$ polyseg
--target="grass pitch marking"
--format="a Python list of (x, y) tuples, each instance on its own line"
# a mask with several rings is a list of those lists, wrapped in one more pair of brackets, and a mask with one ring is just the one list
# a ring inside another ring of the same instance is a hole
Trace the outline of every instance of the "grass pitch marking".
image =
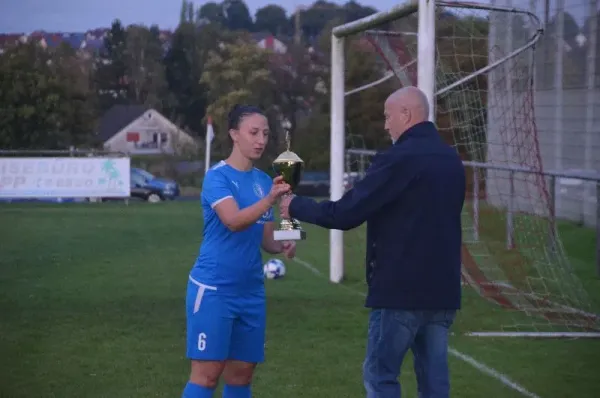
[[(524, 396), (530, 398), (541, 398), (541, 397), (529, 391), (517, 383), (513, 381), (507, 376), (496, 370), (457, 350), (449, 346), (449, 353), (455, 357), (465, 362), (481, 372), (497, 380), (506, 386), (518, 392)], [(315, 275), (321, 278), (324, 278), (323, 273), (318, 269), (309, 263), (296, 257), (292, 260), (299, 264)], [(365, 293), (357, 291), (342, 284), (336, 285), (355, 294), (365, 297)]]

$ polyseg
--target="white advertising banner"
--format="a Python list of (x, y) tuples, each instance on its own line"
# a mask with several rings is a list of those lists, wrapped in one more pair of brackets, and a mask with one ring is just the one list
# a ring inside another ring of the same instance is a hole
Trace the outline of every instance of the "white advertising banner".
[(107, 158), (43, 157), (21, 158), (0, 158), (0, 198), (74, 198), (97, 197), (130, 197), (130, 158)]

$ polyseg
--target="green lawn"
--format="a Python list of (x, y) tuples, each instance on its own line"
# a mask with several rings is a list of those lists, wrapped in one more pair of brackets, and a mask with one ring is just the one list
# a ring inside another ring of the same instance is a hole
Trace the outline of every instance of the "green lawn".
[[(196, 255), (201, 236), (201, 212), (197, 203), (132, 204), (54, 205), (14, 204), (0, 206), (0, 398), (87, 398), (180, 397), (189, 370), (184, 354), (184, 299), (188, 273)], [(367, 310), (363, 308), (363, 228), (346, 234), (346, 280), (342, 286), (328, 283), (328, 232), (305, 224), (309, 239), (298, 246), (298, 257), (318, 269), (321, 277), (298, 263), (287, 261), (287, 278), (267, 283), (269, 303), (266, 363), (257, 370), (254, 395), (263, 398), (321, 397), (325, 398), (362, 397), (361, 367), (365, 346)], [(503, 374), (541, 398), (597, 397), (600, 390), (600, 340), (536, 340), (476, 338), (464, 336), (463, 332), (503, 325), (507, 312), (493, 306), (465, 288), (464, 307), (453, 330), (452, 347)], [(519, 397), (523, 395), (453, 355), (451, 363), (453, 397)], [(595, 232), (568, 225), (560, 225), (563, 242), (594, 303), (599, 303), (600, 282), (594, 273)], [(415, 382), (409, 358), (401, 376), (406, 397), (415, 397)]]

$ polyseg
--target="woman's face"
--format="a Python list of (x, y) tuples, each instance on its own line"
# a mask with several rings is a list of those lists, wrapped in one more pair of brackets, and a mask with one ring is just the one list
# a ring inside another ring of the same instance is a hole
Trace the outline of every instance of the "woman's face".
[(250, 114), (242, 117), (242, 118), (237, 129), (230, 130), (230, 134), (234, 143), (243, 155), (252, 160), (258, 160), (262, 155), (268, 142), (269, 134), (270, 133), (267, 118), (260, 114)]

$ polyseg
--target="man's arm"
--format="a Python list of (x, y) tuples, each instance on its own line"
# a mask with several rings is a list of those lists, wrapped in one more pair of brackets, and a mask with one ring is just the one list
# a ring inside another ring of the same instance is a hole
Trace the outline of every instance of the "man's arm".
[(330, 229), (348, 230), (357, 227), (367, 220), (372, 214), (391, 201), (398, 197), (418, 174), (418, 165), (409, 163), (406, 155), (394, 155), (403, 157), (394, 159), (389, 152), (380, 156), (372, 166), (365, 177), (350, 190), (346, 192), (339, 201), (325, 201), (317, 202), (307, 197), (294, 197), (289, 206), (290, 216), (302, 221)]

